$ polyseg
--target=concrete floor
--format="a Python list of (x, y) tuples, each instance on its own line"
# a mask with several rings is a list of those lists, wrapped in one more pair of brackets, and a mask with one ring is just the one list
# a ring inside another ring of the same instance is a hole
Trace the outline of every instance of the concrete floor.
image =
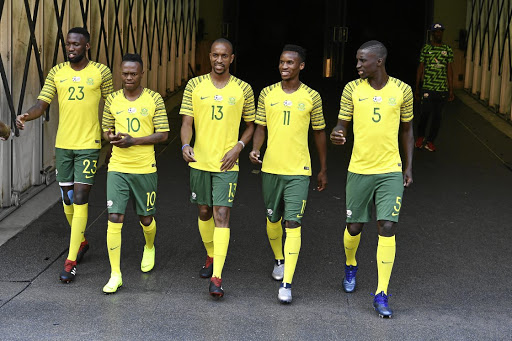
[[(344, 186), (351, 147), (328, 146), (329, 188), (321, 193), (311, 190), (302, 230), (302, 248), (294, 280), (292, 305), (284, 306), (277, 302), (278, 283), (271, 280), (273, 258), (266, 236), (260, 179), (247, 159), (248, 148), (242, 152), (239, 185), (231, 220), (231, 240), (223, 276), (224, 298), (215, 302), (208, 294), (208, 281), (197, 277), (205, 255), (197, 227), (197, 209), (188, 202), (188, 168), (182, 159), (177, 135), (180, 120), (175, 109), (170, 114), (172, 134), (169, 144), (157, 146), (159, 181), (155, 269), (146, 275), (139, 271), (144, 239), (133, 210), (129, 208), (123, 231), (122, 269), (124, 285), (116, 295), (103, 295), (101, 289), (108, 280), (110, 271), (106, 247), (105, 168), (100, 169), (91, 197), (87, 234), (91, 248), (78, 268), (76, 281), (66, 286), (57, 280), (67, 254), (69, 229), (59, 202), (0, 247), (0, 339), (5, 340), (54, 340), (58, 339), (101, 340), (169, 339), (182, 340), (512, 340), (512, 293), (510, 289), (511, 257), (509, 242), (512, 238), (510, 192), (512, 188), (512, 140), (458, 98), (446, 108), (437, 152), (417, 151), (414, 160), (414, 185), (405, 192), (397, 239), (397, 254), (390, 284), (390, 305), (396, 314), (389, 320), (380, 319), (373, 310), (371, 293), (376, 289), (377, 275), (375, 261), (377, 235), (374, 223), (367, 224), (358, 251), (358, 288), (354, 294), (345, 294), (341, 287), (344, 259), (342, 240), (344, 225)], [(334, 106), (328, 108), (328, 132), (335, 123), (338, 94), (327, 100)], [(316, 186), (312, 177), (311, 188)]]

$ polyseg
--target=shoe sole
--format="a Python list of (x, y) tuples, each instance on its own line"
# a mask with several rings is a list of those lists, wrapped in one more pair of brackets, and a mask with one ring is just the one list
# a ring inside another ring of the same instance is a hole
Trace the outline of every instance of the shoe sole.
[(377, 310), (374, 306), (374, 309), (377, 313), (380, 318), (387, 319), (389, 319), (393, 316), (391, 315), (387, 316), (377, 312)]
[(102, 291), (105, 295), (109, 295), (114, 294), (122, 287), (122, 283), (121, 285), (119, 285), (117, 289), (114, 291), (110, 292)]
[(276, 281), (282, 281), (284, 277), (285, 276), (281, 276), (279, 277), (273, 275), (275, 274), (272, 274), (272, 278)]
[(60, 281), (65, 284), (68, 284), (74, 280), (72, 279), (66, 279), (60, 278)]
[(281, 304), (287, 304), (285, 305), (290, 304), (291, 304), (292, 300), (278, 298), (278, 299)]
[(216, 299), (220, 299), (221, 298), (224, 296), (224, 293), (211, 292), (209, 293), (210, 295), (211, 296)]

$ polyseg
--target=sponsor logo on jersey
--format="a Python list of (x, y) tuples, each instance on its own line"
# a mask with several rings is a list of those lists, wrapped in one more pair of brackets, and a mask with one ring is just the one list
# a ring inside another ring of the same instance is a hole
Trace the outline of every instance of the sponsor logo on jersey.
[(382, 101), (382, 97), (378, 96), (374, 96), (373, 99), (374, 102), (377, 103), (381, 103)]
[(352, 214), (352, 211), (347, 209), (346, 212), (346, 214), (347, 218), (351, 218)]
[(283, 102), (284, 106), (291, 107), (292, 105), (292, 101), (288, 100), (286, 100)]
[(86, 82), (87, 85), (93, 85), (94, 83), (93, 78), (88, 78)]
[(72, 76), (72, 81), (75, 82), (80, 82), (81, 80), (82, 79), (78, 76), (74, 76), (73, 78)]
[(234, 97), (230, 97), (228, 101), (228, 104), (233, 105), (237, 104), (236, 103), (236, 99)]
[(108, 200), (107, 203), (107, 208), (109, 208), (113, 206), (113, 201), (112, 200)]
[(128, 113), (132, 114), (135, 113), (136, 113), (137, 109), (134, 107), (130, 108), (128, 108)]
[(309, 167), (305, 166), (304, 169), (305, 170), (309, 170)]
[(215, 95), (214, 98), (215, 101), (222, 101), (223, 99), (224, 98), (220, 95)]
[(392, 106), (396, 105), (396, 98), (394, 97), (390, 97), (389, 100), (389, 102), (388, 102), (390, 106)]
[(147, 108), (142, 108), (141, 111), (140, 115), (143, 116), (148, 116), (149, 112)]
[(299, 103), (298, 106), (298, 110), (302, 111), (306, 110), (304, 109), (306, 108), (304, 103)]

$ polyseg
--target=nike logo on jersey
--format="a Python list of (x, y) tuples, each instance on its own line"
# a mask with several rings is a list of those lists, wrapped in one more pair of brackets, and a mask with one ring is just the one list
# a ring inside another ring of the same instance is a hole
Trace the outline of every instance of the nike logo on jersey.
[(200, 99), (203, 100), (210, 97), (211, 96), (202, 97), (201, 95)]
[(62, 79), (64, 80), (60, 80), (60, 83), (64, 82), (68, 79)]
[(367, 99), (369, 98), (362, 98), (364, 99), (359, 98), (359, 101), (363, 101)]
[(278, 102), (276, 103), (271, 103), (271, 106), (274, 106), (280, 103)]
[(125, 110), (120, 110), (122, 111), (117, 111), (116, 114), (119, 114), (123, 112)]

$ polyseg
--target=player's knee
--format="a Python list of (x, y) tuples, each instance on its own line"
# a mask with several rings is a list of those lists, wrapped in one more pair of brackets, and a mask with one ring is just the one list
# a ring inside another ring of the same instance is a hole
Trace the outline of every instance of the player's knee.
[(396, 229), (396, 225), (394, 222), (390, 221), (378, 221), (379, 235), (386, 237), (390, 237), (394, 235), (395, 235)]
[(199, 216), (201, 220), (206, 221), (210, 219), (212, 217), (213, 213), (213, 209), (210, 207), (206, 205), (202, 205), (200, 206), (199, 207)]
[(61, 194), (63, 202), (67, 205), (72, 205), (73, 203), (73, 199), (74, 191), (72, 190), (68, 190), (65, 192), (61, 187)]
[(291, 221), (287, 220), (285, 223), (286, 228), (290, 228), (291, 229), (300, 227), (302, 225), (299, 222), (295, 221)]
[(229, 226), (229, 207), (218, 207), (215, 211), (215, 220), (216, 226), (221, 226), (225, 227)]
[(109, 216), (108, 220), (111, 222), (116, 223), (123, 223), (124, 217), (124, 215), (116, 213), (110, 213)]
[(346, 225), (348, 231), (351, 236), (355, 236), (361, 233), (363, 228), (364, 224), (360, 223), (350, 223)]
[(153, 216), (140, 216), (140, 220), (141, 224), (145, 226), (149, 226), (152, 222), (153, 220)]

